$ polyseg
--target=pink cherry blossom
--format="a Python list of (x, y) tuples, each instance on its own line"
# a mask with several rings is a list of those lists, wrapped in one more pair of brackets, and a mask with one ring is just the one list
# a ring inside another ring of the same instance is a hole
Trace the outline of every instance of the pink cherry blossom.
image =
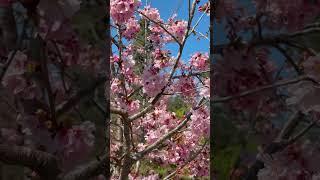
[(110, 8), (111, 6), (110, 13), (110, 14), (113, 20), (117, 23), (122, 24), (126, 22), (133, 16), (134, 12), (140, 4), (140, 1), (134, 0), (112, 0), (110, 3)]
[(192, 78), (187, 77), (183, 77), (179, 79), (178, 83), (177, 83), (175, 88), (176, 92), (181, 92), (182, 94), (183, 95), (187, 97), (194, 96), (196, 92), (196, 87), (194, 83)]
[[(217, 96), (224, 96), (235, 95), (250, 89), (268, 84), (269, 79), (272, 79), (272, 74), (274, 70), (270, 64), (266, 63), (264, 59), (260, 56), (262, 52), (249, 52), (249, 53), (231, 49), (228, 49), (228, 53), (220, 60), (214, 65), (216, 70), (214, 76), (213, 80), (215, 85), (213, 88)], [(272, 103), (267, 103), (271, 100), (269, 98), (276, 95), (269, 91), (265, 91), (258, 94), (254, 94), (243, 98), (239, 98), (236, 100), (230, 102), (231, 106), (236, 109), (241, 108), (243, 111), (245, 106), (248, 111), (254, 111), (256, 108), (261, 106), (260, 103), (263, 103), (262, 107), (265, 109), (266, 106), (272, 105)], [(262, 72), (261, 66), (264, 67)], [(271, 108), (275, 111), (277, 109)]]
[(159, 93), (165, 85), (166, 83), (165, 78), (164, 76), (160, 74), (158, 70), (154, 68), (146, 68), (143, 73), (142, 77), (143, 87), (144, 92), (149, 96), (152, 97)]
[(161, 21), (160, 15), (158, 10), (155, 8), (153, 8), (149, 6), (145, 6), (143, 10), (141, 10), (142, 15), (139, 15), (144, 19), (150, 19), (157, 22), (160, 21)]
[[(168, 26), (168, 31), (180, 41), (182, 41), (184, 36), (185, 36), (185, 35), (187, 28), (188, 23), (186, 21), (182, 21), (176, 20), (178, 21), (172, 21)], [(167, 35), (168, 42), (169, 41), (173, 41), (173, 38), (169, 35)]]
[(195, 68), (193, 69), (200, 70), (206, 70), (207, 66), (208, 68), (209, 57), (207, 53), (205, 54), (197, 53), (193, 55), (192, 56), (190, 60), (191, 62), (190, 61), (191, 65)]
[(200, 96), (202, 96), (208, 98), (210, 97), (210, 80), (208, 77), (204, 82), (205, 84), (203, 88), (201, 88), (200, 93), (199, 92)]
[(133, 39), (135, 36), (140, 30), (140, 25), (139, 25), (137, 20), (135, 18), (131, 18), (126, 22), (125, 26), (126, 24), (126, 29), (123, 33), (123, 36), (129, 40)]

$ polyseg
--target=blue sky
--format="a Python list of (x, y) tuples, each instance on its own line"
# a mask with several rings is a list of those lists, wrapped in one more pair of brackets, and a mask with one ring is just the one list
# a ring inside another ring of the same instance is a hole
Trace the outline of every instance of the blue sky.
[[(151, 6), (156, 8), (159, 10), (162, 19), (166, 20), (172, 15), (175, 10), (178, 16), (179, 17), (176, 18), (186, 20), (188, 19), (188, 1), (184, 0), (147, 0), (151, 4)], [(203, 52), (209, 52), (209, 40), (202, 38), (199, 41), (195, 36), (191, 35), (185, 46), (185, 48), (182, 56), (183, 60), (187, 60), (193, 53), (198, 51)], [(210, 17), (206, 15), (202, 18), (202, 19), (198, 26), (196, 30), (204, 34), (209, 30), (209, 25)], [(195, 18), (194, 16), (193, 24), (195, 24), (197, 20), (198, 20), (202, 13), (196, 11)], [(174, 55), (177, 49), (176, 45), (171, 44), (167, 47), (172, 50), (173, 50), (173, 55)], [(147, 1), (145, 0), (141, 0), (144, 5)]]

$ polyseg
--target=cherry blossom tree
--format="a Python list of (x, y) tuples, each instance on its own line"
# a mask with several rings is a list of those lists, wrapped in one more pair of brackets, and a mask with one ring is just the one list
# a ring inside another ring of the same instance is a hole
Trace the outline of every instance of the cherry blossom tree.
[[(197, 0), (183, 2), (188, 4), (189, 10), (187, 19), (181, 19), (175, 14), (167, 20), (162, 19), (161, 13), (157, 8), (136, 0), (112, 0), (110, 5), (113, 51), (111, 57), (111, 109), (112, 116), (110, 124), (112, 179), (170, 179), (175, 177), (179, 178), (183, 176), (202, 178), (209, 178), (209, 124), (210, 120), (209, 99), (210, 95), (209, 60), (208, 52), (195, 52), (187, 59), (183, 59), (186, 44), (191, 36), (206, 38), (205, 32), (200, 32), (196, 29), (203, 18), (207, 18), (209, 14), (201, 11), (206, 2)], [(157, 166), (165, 167), (167, 172), (161, 174), (155, 170)], [(168, 44), (176, 45), (178, 50), (174, 51), (168, 48)], [(183, 114), (175, 110), (184, 108)], [(200, 14), (199, 18), (195, 18), (196, 14)]]
[[(319, 154), (316, 133), (319, 120), (319, 100), (317, 95), (319, 87), (319, 71), (318, 67), (319, 59), (318, 50), (312, 42), (318, 37), (319, 31), (318, 18), (320, 14), (320, 1), (253, 0), (243, 1), (225, 0), (227, 1), (214, 1), (214, 11), (210, 12), (215, 18), (216, 26), (222, 29), (226, 37), (225, 43), (213, 42), (215, 55), (211, 77), (213, 95), (210, 107), (214, 109), (213, 121), (218, 121), (215, 124), (213, 137), (217, 142), (212, 153), (214, 158), (212, 167), (215, 171), (216, 179), (245, 179), (250, 180), (257, 179), (261, 180), (268, 179), (319, 179), (319, 169), (315, 162)], [(219, 131), (219, 128), (227, 126), (233, 127), (230, 136), (225, 128)], [(227, 150), (236, 154), (234, 158), (229, 152), (229, 159), (224, 155)], [(229, 138), (229, 144), (218, 138)], [(232, 161), (231, 166), (224, 165), (228, 160)], [(232, 121), (229, 125), (222, 121)]]

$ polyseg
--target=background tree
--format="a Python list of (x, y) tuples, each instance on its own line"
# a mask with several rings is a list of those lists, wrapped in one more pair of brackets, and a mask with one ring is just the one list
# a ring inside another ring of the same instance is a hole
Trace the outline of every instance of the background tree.
[(294, 179), (317, 179), (319, 170), (314, 163), (318, 158), (318, 139), (315, 135), (319, 132), (317, 128), (318, 121), (319, 103), (316, 99), (319, 81), (318, 82), (319, 72), (315, 68), (319, 61), (318, 56), (318, 51), (310, 37), (317, 37), (319, 33), (317, 18), (319, 14), (319, 1), (262, 1), (258, 0), (241, 2), (231, 0), (229, 1), (216, 1), (214, 14), (218, 29), (223, 30), (225, 36), (223, 45), (216, 42), (214, 50), (215, 54), (212, 80), (214, 95), (211, 104), (214, 110), (213, 114), (215, 123), (213, 136), (215, 144), (213, 152), (213, 165), (218, 179)]

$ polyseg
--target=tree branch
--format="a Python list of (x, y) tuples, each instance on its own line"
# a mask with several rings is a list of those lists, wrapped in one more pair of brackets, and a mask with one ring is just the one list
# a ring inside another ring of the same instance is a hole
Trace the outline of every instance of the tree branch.
[(83, 98), (89, 95), (98, 87), (104, 83), (108, 79), (105, 77), (100, 77), (90, 86), (89, 87), (79, 91), (78, 93), (73, 96), (72, 96), (66, 101), (58, 105), (56, 109), (56, 117), (60, 117), (62, 115), (66, 112), (70, 110), (74, 106), (79, 103), (82, 99)]
[[(295, 128), (296, 128), (301, 117), (301, 113), (299, 112), (295, 112), (290, 118), (284, 126), (282, 131), (279, 134), (275, 141), (270, 144), (264, 149), (263, 153), (268, 154), (272, 154), (276, 152), (280, 151), (287, 147), (289, 145), (293, 143), (301, 137), (317, 123), (313, 122), (308, 125), (308, 126), (303, 129), (295, 136), (294, 137), (287, 140), (293, 132)], [(261, 160), (256, 160), (252, 166), (250, 168), (245, 179), (246, 180), (256, 180), (257, 178), (257, 173), (258, 173), (260, 169), (264, 168), (264, 164)]]
[(56, 180), (59, 173), (60, 173), (60, 169), (58, 167), (58, 162), (55, 156), (45, 152), (31, 149), (31, 148), (16, 146), (0, 144), (0, 161), (1, 161), (8, 164), (15, 165), (21, 165), (29, 168), (37, 172), (43, 179), (50, 180)]
[(288, 144), (291, 144), (295, 142), (300, 138), (306, 134), (312, 127), (316, 125), (316, 122), (314, 121), (310, 123), (303, 129), (297, 134), (293, 137), (288, 140)]
[(128, 113), (124, 110), (119, 108), (112, 108), (111, 106), (110, 111), (112, 114), (117, 114), (125, 118), (128, 117)]
[(44, 40), (38, 35), (37, 39), (39, 44), (39, 59), (36, 60), (40, 62), (41, 70), (41, 79), (42, 77), (44, 87), (46, 92), (48, 103), (50, 110), (51, 119), (53, 123), (54, 128), (55, 127), (59, 126), (57, 124), (55, 110), (55, 99), (52, 89), (50, 81), (49, 73), (47, 59), (47, 54)]
[(276, 139), (277, 142), (280, 142), (285, 139), (288, 139), (294, 130), (297, 126), (299, 122), (299, 118), (300, 118), (302, 114), (299, 112), (294, 112), (290, 117), (288, 121), (287, 121), (282, 129)]
[[(99, 159), (95, 160), (92, 161), (85, 165), (80, 166), (76, 168), (72, 171), (68, 173), (60, 179), (65, 180), (87, 180), (91, 178), (92, 177), (97, 176), (101, 174), (105, 174), (109, 173), (108, 171), (109, 159), (108, 155), (105, 155)], [(103, 172), (106, 171), (107, 173)]]
[(301, 76), (299, 77), (288, 80), (279, 81), (279, 82), (273, 84), (260, 87), (250, 90), (240, 93), (237, 95), (230, 96), (213, 99), (212, 103), (224, 103), (234, 99), (243, 97), (257, 93), (263, 91), (275, 88), (275, 87), (279, 87), (288, 85), (297, 83), (301, 81), (310, 81), (316, 84), (320, 84), (313, 79), (313, 78), (306, 76)]
[(209, 71), (211, 70), (204, 70), (206, 71), (193, 72), (186, 75), (179, 75), (173, 76), (172, 80), (173, 79), (177, 79), (183, 77), (188, 77), (201, 75), (207, 73), (211, 72)]
[[(275, 36), (267, 37), (266, 37), (262, 39), (255, 39), (248, 42), (240, 42), (241, 44), (245, 44), (251, 46), (249, 47), (264, 45), (268, 45), (273, 46), (281, 43), (286, 44), (292, 46), (293, 44), (289, 41), (292, 40), (294, 38), (308, 34), (319, 32), (320, 32), (320, 28), (316, 27), (317, 28), (310, 28), (300, 31), (295, 32), (290, 34), (280, 34)], [(221, 44), (219, 45), (215, 45), (214, 48), (214, 53), (219, 53), (220, 50), (227, 47), (231, 45), (229, 44)]]
[(302, 75), (303, 73), (301, 69), (299, 67), (290, 56), (287, 52), (285, 52), (287, 51), (278, 45), (273, 46), (280, 51), (278, 52), (280, 52), (285, 56), (287, 63), (288, 61), (290, 65), (291, 64), (297, 73), (298, 75)]

